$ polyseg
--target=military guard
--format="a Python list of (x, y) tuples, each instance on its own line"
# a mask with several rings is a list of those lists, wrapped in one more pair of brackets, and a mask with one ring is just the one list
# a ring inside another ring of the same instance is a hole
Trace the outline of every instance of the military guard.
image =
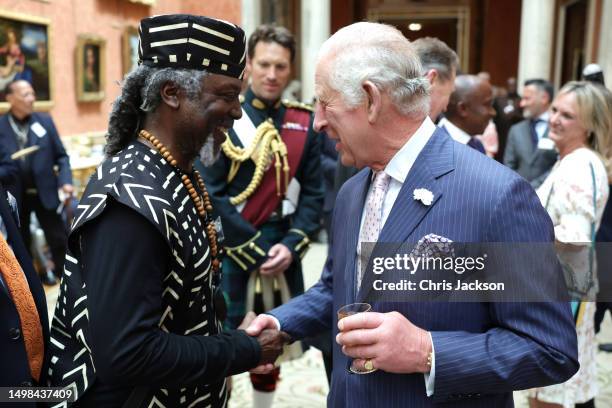
[[(323, 193), (318, 135), (312, 129), (312, 110), (303, 104), (281, 100), (281, 95), (288, 83), (295, 52), (295, 42), (291, 33), (283, 27), (261, 26), (249, 37), (247, 65), (251, 75), (251, 83), (245, 94), (242, 104), (243, 115), (229, 131), (229, 137), (223, 145), (221, 158), (213, 166), (202, 171), (215, 209), (221, 217), (225, 236), (225, 257), (222, 268), (224, 275), (222, 284), (228, 305), (227, 327), (234, 328), (240, 323), (248, 308), (260, 313), (271, 308), (277, 303), (304, 292), (301, 260), (310, 244), (310, 236), (318, 230), (322, 207)], [(270, 375), (252, 375), (256, 406), (267, 406), (271, 404), (279, 370)]]

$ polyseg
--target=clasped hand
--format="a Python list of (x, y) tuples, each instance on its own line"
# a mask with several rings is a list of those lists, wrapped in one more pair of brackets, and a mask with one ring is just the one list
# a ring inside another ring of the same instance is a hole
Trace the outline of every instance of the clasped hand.
[(290, 250), (283, 244), (278, 243), (272, 246), (268, 252), (268, 259), (260, 266), (260, 273), (265, 276), (277, 276), (285, 272), (291, 264), (293, 258)]
[(367, 313), (360, 313), (343, 318), (338, 323), (339, 333), (336, 338), (336, 342), (342, 347), (342, 353), (356, 360), (353, 363), (355, 367), (363, 368), (367, 360), (371, 360), (374, 368), (392, 373), (429, 373), (428, 357), (432, 350), (431, 338), (428, 332), (416, 326), (400, 313), (396, 312), (383, 313), (369, 312)]
[(259, 365), (255, 368), (250, 370), (252, 373), (263, 374), (271, 372), (274, 368), (274, 363), (283, 351), (284, 345), (290, 341), (290, 336), (286, 333), (279, 330), (271, 316), (263, 315), (257, 316), (252, 312), (248, 312), (238, 329), (246, 330), (247, 334), (256, 338), (261, 348), (261, 355)]

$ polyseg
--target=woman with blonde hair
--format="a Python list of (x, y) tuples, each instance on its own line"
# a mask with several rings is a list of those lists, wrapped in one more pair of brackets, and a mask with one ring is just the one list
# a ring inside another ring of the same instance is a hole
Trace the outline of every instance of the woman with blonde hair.
[(571, 306), (575, 316), (578, 339), (579, 370), (568, 382), (530, 391), (530, 407), (535, 408), (553, 408), (594, 407), (594, 398), (597, 393), (596, 344), (594, 329), (595, 298), (598, 288), (594, 249), (595, 233), (599, 225), (608, 198), (612, 153), (610, 144), (612, 140), (612, 108), (602, 90), (592, 83), (574, 81), (566, 84), (559, 92), (552, 104), (549, 122), (549, 138), (554, 141), (559, 153), (559, 159), (552, 169), (550, 174), (537, 191), (539, 197), (553, 221), (557, 252), (563, 268), (572, 299)]

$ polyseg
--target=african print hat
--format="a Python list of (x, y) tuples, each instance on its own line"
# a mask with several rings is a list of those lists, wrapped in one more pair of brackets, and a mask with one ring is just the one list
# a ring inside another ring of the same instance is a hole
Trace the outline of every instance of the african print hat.
[(242, 79), (246, 61), (246, 38), (244, 32), (240, 27), (228, 22), (207, 17), (184, 14), (175, 14), (149, 17), (142, 20), (139, 27), (139, 57), (140, 63), (153, 67), (166, 68), (183, 68), (203, 70), (213, 73)]

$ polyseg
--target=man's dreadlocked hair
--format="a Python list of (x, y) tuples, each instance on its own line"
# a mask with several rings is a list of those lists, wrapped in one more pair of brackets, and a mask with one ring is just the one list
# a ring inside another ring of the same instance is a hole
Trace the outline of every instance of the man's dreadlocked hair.
[(140, 65), (126, 76), (123, 83), (121, 95), (114, 102), (109, 121), (108, 132), (106, 136), (107, 142), (105, 150), (108, 156), (112, 156), (126, 147), (131, 141), (135, 140), (144, 122), (145, 115), (156, 110), (161, 102), (160, 92), (163, 85), (168, 82), (172, 82), (185, 91), (190, 99), (195, 100), (200, 97), (201, 81), (208, 72), (201, 70), (164, 68), (160, 69)]

